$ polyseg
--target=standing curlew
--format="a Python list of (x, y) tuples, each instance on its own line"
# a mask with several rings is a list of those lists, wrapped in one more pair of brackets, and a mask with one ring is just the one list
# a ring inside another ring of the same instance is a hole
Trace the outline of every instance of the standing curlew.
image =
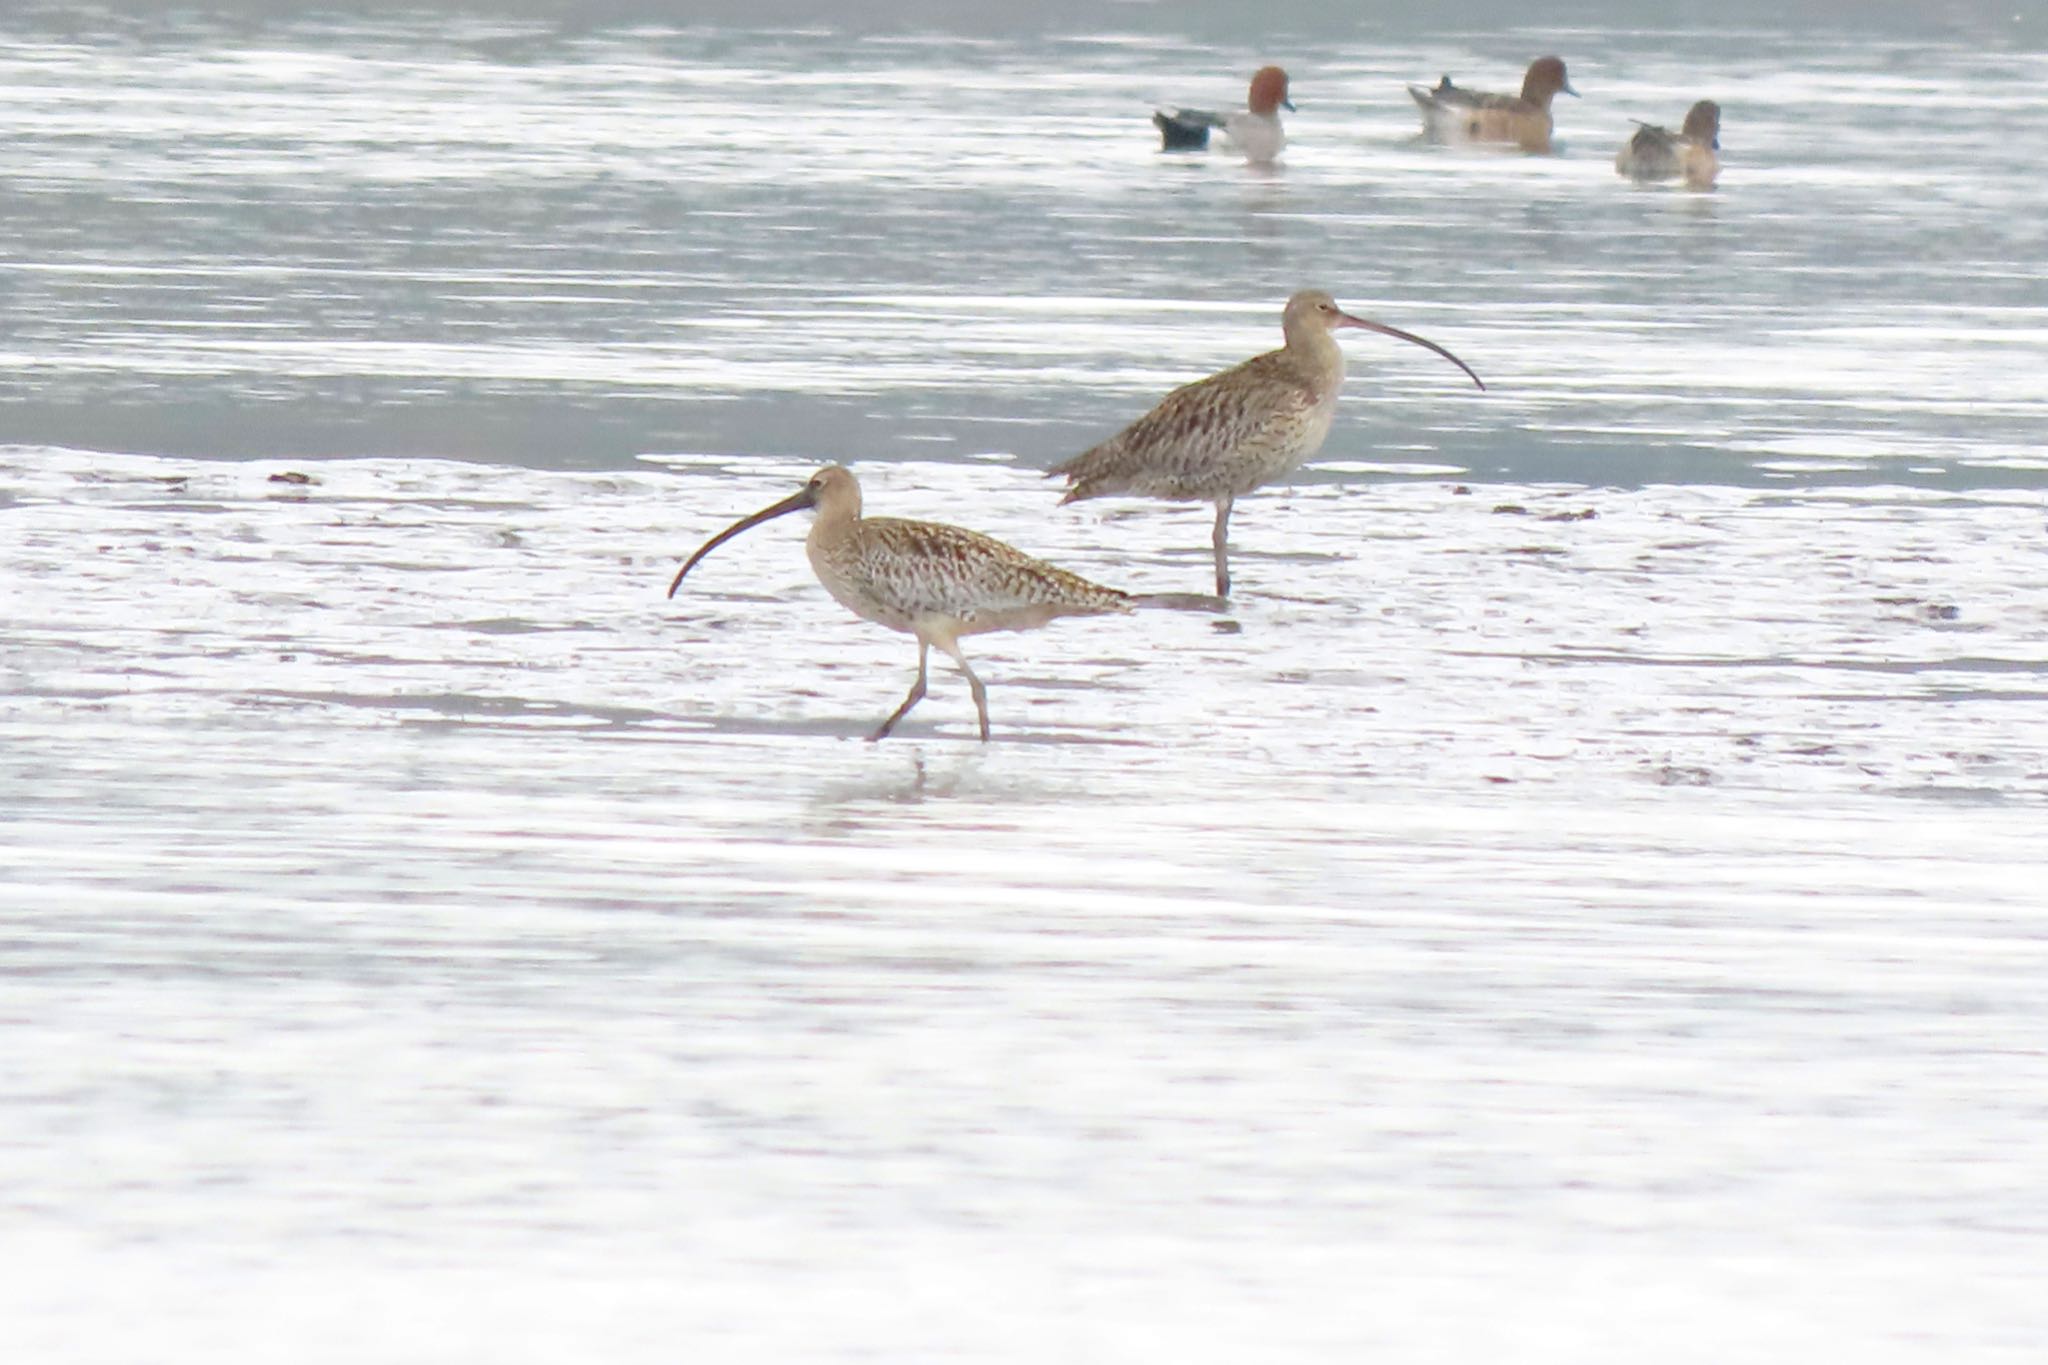
[(1564, 62), (1556, 56), (1544, 56), (1530, 64), (1519, 96), (1469, 90), (1455, 86), (1446, 74), (1435, 88), (1411, 85), (1408, 91), (1421, 109), (1426, 135), (1441, 141), (1513, 142), (1529, 152), (1550, 152), (1553, 123), (1550, 108), (1556, 93), (1579, 94), (1569, 83)]
[(936, 646), (953, 659), (971, 684), (983, 742), (991, 737), (985, 688), (958, 647), (960, 637), (992, 631), (1033, 629), (1061, 616), (1101, 614), (1131, 609), (1132, 599), (1122, 591), (1100, 586), (979, 533), (948, 525), (903, 519), (862, 517), (861, 491), (853, 473), (834, 464), (817, 471), (798, 492), (730, 526), (702, 546), (682, 565), (667, 591), (671, 599), (690, 570), (714, 548), (751, 527), (798, 510), (815, 509), (817, 514), (806, 540), (807, 555), (818, 579), (835, 600), (862, 618), (918, 638), (920, 671), (905, 700), (868, 739), (881, 740), (926, 695), (928, 648)]
[(1182, 108), (1154, 111), (1153, 122), (1162, 135), (1162, 150), (1197, 150), (1207, 148), (1211, 128), (1222, 129), (1233, 148), (1243, 154), (1248, 162), (1260, 164), (1273, 162), (1286, 145), (1278, 110), (1283, 107), (1292, 112), (1296, 108), (1288, 98), (1288, 76), (1279, 66), (1266, 66), (1255, 73), (1250, 82), (1246, 109), (1222, 113), (1206, 110)]
[(1285, 345), (1208, 378), (1181, 387), (1116, 436), (1047, 472), (1069, 480), (1063, 503), (1125, 493), (1176, 501), (1210, 501), (1217, 507), (1213, 536), (1217, 594), (1228, 597), (1227, 525), (1234, 499), (1294, 471), (1320, 449), (1330, 428), (1345, 372), (1342, 350), (1330, 334), (1335, 328), (1358, 327), (1419, 344), (1454, 362), (1483, 390), (1479, 376), (1448, 350), (1412, 333), (1344, 313), (1326, 291), (1302, 290), (1287, 300), (1282, 319)]
[(1616, 172), (1639, 183), (1682, 177), (1688, 188), (1704, 190), (1713, 188), (1719, 169), (1719, 143), (1720, 107), (1713, 100), (1699, 100), (1689, 109), (1679, 135), (1662, 127), (1637, 121), (1637, 132), (1617, 152)]

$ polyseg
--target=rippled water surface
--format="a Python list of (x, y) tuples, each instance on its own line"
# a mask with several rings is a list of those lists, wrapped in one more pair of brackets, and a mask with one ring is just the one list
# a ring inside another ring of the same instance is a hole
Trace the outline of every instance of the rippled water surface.
[[(2037, 1360), (2048, 1341), (2048, 993), (2048, 288), (2044, 190), (2015, 152), (2048, 141), (2048, 58), (2023, 44), (1872, 32), (1311, 33), (1256, 48), (1197, 42), (1148, 9), (1114, 31), (1029, 38), (433, 20), (133, 20), (89, 13), (0, 20), (0, 1022), (0, 1310), (13, 1360), (106, 1360)], [(972, 640), (998, 741), (984, 747), (950, 665), (894, 740), (861, 742), (909, 686), (916, 648), (831, 604), (784, 520), (723, 548), (664, 600), (678, 557), (832, 458), (854, 465), (873, 511), (962, 522), (1135, 592), (1187, 595), (1208, 584), (1208, 511), (1110, 501), (1062, 509), (1040, 475), (1182, 382), (1275, 343), (1279, 300), (1304, 283), (1454, 348), (1489, 381), (1484, 395), (1427, 352), (1352, 333), (1346, 401), (1321, 458), (1235, 515), (1237, 597)], [(1538, 45), (1565, 51), (1583, 99), (1559, 107), (1559, 157), (1465, 154), (1415, 143), (1407, 79), (1509, 86)], [(1149, 102), (1227, 100), (1256, 60), (1294, 71), (1293, 146), (1276, 172), (1155, 150)], [(1631, 116), (1672, 123), (1700, 96), (1723, 103), (1723, 186), (1711, 196), (1625, 186), (1610, 168)]]

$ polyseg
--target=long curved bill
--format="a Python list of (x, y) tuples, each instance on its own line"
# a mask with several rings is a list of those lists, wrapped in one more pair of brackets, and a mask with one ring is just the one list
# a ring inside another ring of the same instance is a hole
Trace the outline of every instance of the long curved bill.
[(757, 525), (793, 512), (807, 509), (815, 505), (816, 490), (808, 484), (796, 493), (735, 523), (709, 540), (682, 565), (669, 586), (667, 596), (672, 599), (684, 578), (696, 564), (718, 546), (741, 533)]
[(1483, 392), (1486, 386), (1469, 366), (1446, 348), (1419, 336), (1388, 325), (1346, 314), (1340, 314), (1339, 326), (1348, 326), (1372, 331), (1407, 341), (1428, 349), (1451, 361), (1466, 373)]

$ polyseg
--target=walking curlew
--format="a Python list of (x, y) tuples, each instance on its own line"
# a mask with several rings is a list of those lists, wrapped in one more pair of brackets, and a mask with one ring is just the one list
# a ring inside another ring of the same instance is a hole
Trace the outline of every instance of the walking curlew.
[(903, 702), (868, 739), (875, 742), (885, 737), (926, 693), (928, 651), (934, 645), (952, 658), (968, 680), (977, 709), (981, 740), (991, 738), (985, 688), (958, 646), (960, 637), (992, 631), (1034, 629), (1062, 616), (1101, 614), (1131, 609), (1133, 598), (1119, 590), (1100, 586), (979, 533), (948, 525), (914, 520), (863, 517), (860, 484), (849, 470), (835, 464), (818, 470), (798, 492), (728, 527), (703, 545), (683, 564), (668, 588), (671, 599), (690, 570), (716, 546), (757, 525), (802, 509), (818, 513), (805, 541), (808, 558), (819, 581), (836, 601), (863, 619), (915, 636), (919, 644), (918, 676)]
[(1426, 134), (1441, 141), (1474, 141), (1515, 143), (1528, 152), (1549, 152), (1553, 125), (1550, 107), (1557, 92), (1578, 96), (1568, 80), (1563, 60), (1555, 56), (1544, 56), (1530, 64), (1519, 96), (1469, 90), (1455, 86), (1446, 74), (1435, 88), (1412, 85), (1407, 88), (1421, 110)]
[(1047, 472), (1069, 480), (1062, 503), (1124, 493), (1176, 501), (1210, 501), (1218, 508), (1212, 539), (1218, 597), (1228, 597), (1227, 525), (1234, 499), (1290, 473), (1321, 448), (1331, 425), (1345, 372), (1343, 353), (1330, 332), (1347, 327), (1366, 329), (1421, 345), (1456, 363), (1483, 390), (1479, 377), (1450, 351), (1417, 335), (1344, 313), (1327, 292), (1304, 289), (1288, 299), (1281, 318), (1286, 345), (1175, 391), (1119, 434)]
[(1718, 174), (1720, 107), (1713, 100), (1699, 100), (1688, 110), (1681, 133), (1675, 134), (1662, 127), (1637, 121), (1637, 132), (1617, 153), (1616, 172), (1640, 183), (1682, 177), (1689, 189), (1712, 189)]
[(1254, 164), (1274, 162), (1286, 144), (1278, 110), (1283, 107), (1292, 112), (1296, 108), (1288, 98), (1288, 76), (1282, 68), (1268, 65), (1255, 73), (1250, 82), (1247, 109), (1224, 112), (1183, 108), (1155, 111), (1152, 120), (1162, 135), (1162, 150), (1199, 150), (1207, 147), (1211, 128), (1222, 129), (1233, 148)]

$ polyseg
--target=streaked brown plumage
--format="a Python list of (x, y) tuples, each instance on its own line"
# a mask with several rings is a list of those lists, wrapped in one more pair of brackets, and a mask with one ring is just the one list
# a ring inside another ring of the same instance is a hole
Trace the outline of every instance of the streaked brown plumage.
[(1306, 289), (1290, 297), (1282, 314), (1285, 346), (1178, 389), (1119, 434), (1048, 472), (1069, 480), (1063, 503), (1121, 493), (1177, 501), (1209, 501), (1218, 507), (1212, 538), (1218, 596), (1228, 596), (1227, 524), (1234, 499), (1292, 472), (1320, 449), (1330, 428), (1344, 377), (1344, 356), (1330, 332), (1341, 327), (1363, 328), (1419, 344), (1449, 359), (1485, 388), (1470, 368), (1444, 348), (1411, 333), (1344, 313), (1327, 292)]
[(1545, 55), (1530, 64), (1519, 96), (1457, 88), (1446, 74), (1435, 87), (1412, 85), (1407, 88), (1421, 110), (1426, 134), (1439, 140), (1513, 143), (1532, 153), (1550, 151), (1553, 122), (1550, 110), (1554, 96), (1559, 93), (1578, 95), (1569, 83), (1563, 59)]
[(992, 631), (1033, 629), (1061, 616), (1099, 614), (1131, 610), (1130, 595), (1096, 584), (979, 533), (950, 525), (904, 519), (863, 517), (859, 483), (851, 472), (835, 464), (817, 471), (799, 492), (738, 522), (711, 539), (685, 562), (669, 586), (671, 598), (691, 569), (717, 545), (758, 524), (799, 510), (815, 509), (817, 514), (806, 540), (807, 554), (818, 580), (835, 600), (862, 618), (918, 638), (918, 676), (905, 700), (869, 738), (884, 738), (926, 693), (928, 650), (935, 645), (954, 660), (971, 684), (983, 742), (991, 737), (985, 688), (958, 647), (959, 638)]
[(1712, 189), (1718, 174), (1720, 107), (1712, 100), (1700, 100), (1689, 109), (1680, 133), (1674, 134), (1663, 127), (1639, 122), (1635, 133), (1616, 155), (1617, 173), (1639, 182), (1681, 178), (1690, 189)]

